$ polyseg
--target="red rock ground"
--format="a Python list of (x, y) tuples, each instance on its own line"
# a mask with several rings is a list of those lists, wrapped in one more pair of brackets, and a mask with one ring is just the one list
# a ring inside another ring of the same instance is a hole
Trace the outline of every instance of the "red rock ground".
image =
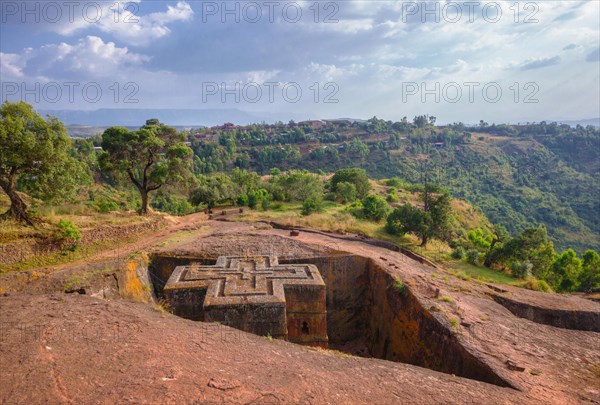
[[(59, 292), (60, 279), (68, 276), (71, 267), (39, 269), (37, 275), (1, 275), (0, 286), (9, 295), (0, 297), (0, 403), (71, 403), (76, 404), (113, 403), (156, 404), (160, 403), (337, 404), (600, 404), (600, 334), (539, 324), (515, 316), (489, 297), (490, 288), (472, 281), (466, 281), (411, 260), (400, 254), (359, 241), (343, 241), (327, 236), (301, 232), (299, 237), (290, 238), (288, 232), (252, 224), (200, 221), (195, 224), (186, 224), (188, 232), (179, 239), (167, 241), (168, 233), (136, 248), (179, 253), (230, 254), (243, 253), (249, 249), (284, 256), (290, 252), (340, 250), (372, 258), (381, 266), (400, 276), (425, 305), (440, 305), (459, 320), (458, 332), (495, 371), (519, 389), (505, 388), (401, 363), (347, 356), (336, 352), (318, 350), (247, 334), (224, 326), (188, 321), (157, 310), (155, 306), (122, 299), (108, 300)], [(556, 295), (516, 290), (510, 290), (514, 297), (535, 301), (538, 306), (559, 305), (600, 312), (600, 305), (578, 298), (556, 299)], [(435, 298), (435, 288), (442, 294), (453, 298), (448, 304)], [(507, 359), (526, 370), (517, 372), (506, 367)]]

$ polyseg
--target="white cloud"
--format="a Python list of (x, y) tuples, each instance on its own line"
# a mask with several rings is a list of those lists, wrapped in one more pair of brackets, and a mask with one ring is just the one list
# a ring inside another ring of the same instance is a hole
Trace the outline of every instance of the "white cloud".
[(24, 77), (23, 69), (25, 65), (25, 58), (19, 54), (9, 53), (4, 53), (0, 52), (0, 68), (1, 76), (0, 76), (3, 80), (16, 78), (20, 78)]
[(71, 45), (66, 43), (44, 45), (37, 49), (27, 48), (20, 54), (2, 54), (2, 77), (23, 77), (26, 73), (29, 78), (76, 78), (83, 77), (90, 79), (115, 76), (132, 67), (136, 67), (150, 59), (147, 56), (130, 52), (127, 47), (118, 47), (112, 42), (105, 42), (97, 36), (88, 36)]
[(145, 46), (160, 38), (168, 35), (171, 31), (167, 24), (178, 22), (188, 21), (193, 18), (194, 13), (190, 5), (184, 1), (177, 2), (175, 6), (168, 5), (166, 11), (140, 15), (139, 12), (141, 0), (131, 0), (133, 1), (93, 2), (94, 6), (89, 8), (88, 15), (86, 19), (83, 12), (74, 13), (75, 21), (49, 25), (50, 29), (62, 35), (71, 35), (82, 30), (97, 28), (104, 33), (113, 35), (118, 39), (129, 45), (140, 46)]

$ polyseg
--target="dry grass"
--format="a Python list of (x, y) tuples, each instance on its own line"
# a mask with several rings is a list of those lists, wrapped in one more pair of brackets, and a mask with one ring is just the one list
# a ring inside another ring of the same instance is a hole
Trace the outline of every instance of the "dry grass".
[(347, 353), (336, 350), (322, 348), (320, 347), (312, 347), (314, 350), (322, 354), (344, 358), (351, 358), (352, 356), (353, 355)]
[(171, 313), (173, 309), (172, 308), (168, 302), (163, 299), (160, 299), (153, 307), (153, 309), (157, 312), (162, 313), (160, 314), (166, 315), (167, 313)]
[(38, 237), (47, 237), (51, 235), (50, 229), (46, 229), (46, 227), (40, 226), (34, 228), (30, 226), (26, 226), (20, 223), (10, 220), (2, 220), (0, 223), (0, 244), (15, 242), (26, 239), (32, 239)]

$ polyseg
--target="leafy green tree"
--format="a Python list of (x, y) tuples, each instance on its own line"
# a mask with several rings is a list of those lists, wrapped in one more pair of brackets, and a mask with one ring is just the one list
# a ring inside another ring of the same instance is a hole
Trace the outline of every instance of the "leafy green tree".
[(380, 221), (386, 217), (389, 211), (389, 206), (387, 202), (381, 197), (377, 195), (369, 195), (362, 200), (363, 208), (364, 213), (366, 218), (376, 221)]
[(545, 226), (540, 226), (537, 228), (530, 228), (523, 231), (520, 235), (515, 238), (509, 239), (498, 248), (494, 249), (491, 254), (490, 262), (502, 265), (508, 267), (512, 261), (529, 261), (533, 266), (531, 270), (534, 277), (543, 280), (547, 280), (549, 276), (550, 267), (556, 258), (552, 241), (549, 240)]
[(447, 192), (433, 185), (428, 184), (423, 187), (423, 190), (420, 194), (420, 198), (423, 205), (422, 209), (406, 204), (395, 209), (387, 218), (386, 229), (388, 233), (402, 235), (409, 232), (417, 235), (421, 240), (421, 246), (425, 246), (430, 238), (437, 238), (443, 240), (448, 238), (450, 227), (451, 214), (450, 197)]
[(247, 193), (258, 189), (260, 184), (260, 176), (255, 172), (249, 172), (249, 171), (237, 168), (234, 168), (231, 172), (229, 176), (233, 183), (236, 185), (238, 194), (242, 195)]
[(478, 229), (471, 230), (467, 233), (467, 237), (476, 248), (482, 248), (486, 249), (490, 247), (492, 240), (492, 236), (489, 232), (485, 232), (480, 228), (476, 228)]
[(550, 268), (550, 274), (547, 281), (559, 292), (571, 292), (577, 290), (580, 275), (582, 271), (582, 260), (577, 257), (576, 253), (571, 249), (569, 249), (557, 257), (557, 258)]
[(152, 200), (151, 205), (156, 210), (174, 215), (186, 215), (192, 213), (194, 210), (192, 206), (188, 200), (171, 194), (164, 193), (160, 193)]
[(148, 196), (150, 192), (157, 190), (165, 184), (185, 180), (191, 173), (191, 162), (192, 150), (185, 145), (185, 134), (177, 132), (174, 128), (158, 123), (153, 119), (147, 121), (146, 125), (136, 131), (131, 131), (123, 127), (111, 127), (104, 131), (102, 138), (102, 145), (103, 151), (99, 160), (103, 171), (119, 177), (126, 175), (139, 191), (142, 200), (140, 214), (145, 216), (148, 212)]
[(583, 260), (582, 271), (579, 278), (579, 289), (582, 291), (593, 291), (600, 290), (600, 255), (596, 252), (592, 250), (587, 250), (583, 256)]
[(220, 193), (218, 189), (205, 184), (200, 186), (193, 191), (191, 197), (191, 202), (194, 206), (198, 206), (203, 203), (206, 204), (208, 209), (213, 208), (222, 198)]
[(13, 103), (6, 101), (0, 108), (0, 186), (10, 199), (10, 208), (0, 218), (9, 218), (33, 225), (29, 211), (18, 190), (19, 185), (28, 192), (45, 200), (68, 198), (83, 180), (84, 173), (83, 166), (70, 156), (71, 142), (62, 123), (52, 116), (46, 120), (36, 113), (31, 105), (24, 102)]
[(485, 257), (484, 266), (489, 267), (491, 266), (494, 258), (494, 253), (495, 249), (499, 248), (504, 242), (510, 238), (507, 229), (501, 225), (495, 225), (492, 233), (492, 237), (490, 245)]
[(323, 195), (323, 184), (319, 176), (304, 170), (290, 170), (277, 176), (274, 180), (275, 184), (279, 186), (284, 194), (287, 201), (304, 201), (309, 197), (313, 195)]
[(370, 151), (368, 145), (360, 140), (360, 139), (355, 138), (348, 146), (348, 152), (352, 154), (360, 159), (364, 159), (369, 155)]
[(426, 127), (429, 121), (429, 119), (427, 115), (418, 115), (420, 116), (415, 116), (413, 120), (413, 124), (418, 128), (422, 128)]
[(386, 230), (388, 233), (401, 236), (407, 233), (413, 233), (421, 238), (423, 246), (425, 244), (428, 238), (428, 230), (431, 226), (431, 219), (429, 215), (421, 209), (412, 206), (408, 204), (405, 204), (396, 208), (388, 215), (386, 223)]
[(238, 196), (235, 185), (227, 175), (223, 174), (219, 174), (208, 177), (199, 175), (198, 180), (200, 184), (192, 193), (191, 200), (192, 204), (197, 206), (203, 203), (206, 204), (209, 209), (220, 203), (227, 202), (233, 203), (234, 199)]
[(448, 193), (436, 186), (430, 184), (426, 184), (423, 191), (420, 196), (423, 203), (423, 210), (429, 214), (430, 220), (430, 225), (427, 231), (425, 240), (422, 239), (423, 246), (427, 243), (427, 239), (434, 237), (443, 240), (447, 240), (450, 232), (451, 218), (451, 199)]
[(272, 200), (272, 195), (265, 189), (261, 189), (248, 193), (248, 206), (253, 209), (255, 209), (259, 203), (263, 206), (263, 201), (266, 200)]
[(336, 191), (336, 198), (344, 204), (354, 202), (357, 197), (357, 192), (356, 187), (353, 183), (347, 182), (341, 182), (337, 184)]
[(331, 180), (332, 188), (333, 192), (337, 192), (337, 187), (338, 183), (345, 182), (353, 183), (356, 189), (357, 197), (361, 199), (367, 196), (371, 188), (368, 177), (365, 170), (357, 168), (348, 168), (346, 169), (341, 169), (335, 172), (335, 173)]

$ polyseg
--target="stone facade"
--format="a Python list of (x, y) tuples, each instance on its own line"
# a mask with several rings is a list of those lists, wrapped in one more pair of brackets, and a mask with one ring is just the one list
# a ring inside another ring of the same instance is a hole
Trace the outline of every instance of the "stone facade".
[(176, 314), (185, 318), (209, 322), (217, 322), (255, 334), (288, 340), (295, 343), (314, 346), (327, 347), (327, 330), (325, 284), (316, 266), (309, 264), (299, 264), (279, 265), (277, 257), (269, 256), (241, 257), (237, 256), (220, 256), (215, 265), (206, 265), (194, 264), (176, 267), (164, 288), (165, 298)]

